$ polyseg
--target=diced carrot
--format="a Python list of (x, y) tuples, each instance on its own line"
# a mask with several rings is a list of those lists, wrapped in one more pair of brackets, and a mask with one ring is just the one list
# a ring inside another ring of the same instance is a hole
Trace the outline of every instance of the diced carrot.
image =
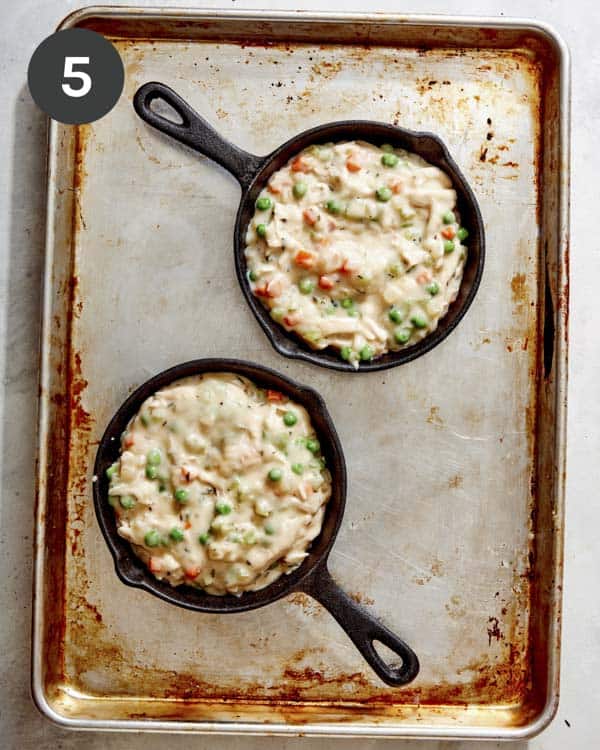
[(187, 520), (184, 525), (184, 527), (186, 530), (190, 529), (192, 525), (190, 521), (188, 520)]
[(331, 277), (324, 275), (320, 276), (318, 284), (321, 289), (328, 290), (332, 289), (334, 286), (334, 281)]
[(266, 393), (268, 401), (273, 402), (280, 402), (284, 400), (284, 396), (281, 392), (274, 390), (267, 389)]
[(293, 161), (291, 165), (291, 170), (294, 172), (301, 172), (306, 173), (310, 171), (310, 167), (304, 160), (301, 156), (297, 156)]
[(277, 195), (281, 194), (281, 190), (271, 183), (268, 183), (267, 188), (268, 191), (272, 194)]
[(449, 239), (449, 240), (454, 238), (456, 233), (454, 228), (452, 226), (448, 226), (441, 231), (442, 236), (447, 239)]
[(151, 572), (155, 573), (160, 572), (162, 567), (161, 563), (160, 558), (152, 556), (149, 561), (148, 566)]
[(278, 280), (272, 280), (258, 287), (255, 287), (254, 292), (257, 296), (269, 298), (273, 298), (279, 296), (282, 290), (281, 286), (281, 282)]
[(337, 228), (337, 223), (334, 221), (333, 220), (329, 220), (328, 223), (328, 227), (329, 231), (332, 231)]
[(292, 327), (296, 325), (300, 322), (301, 318), (298, 314), (288, 314), (283, 317), (283, 321), (286, 326)]
[(423, 284), (428, 282), (432, 280), (432, 275), (430, 271), (426, 270), (425, 270), (416, 276), (416, 280), (419, 284)]
[(314, 226), (317, 222), (319, 217), (318, 213), (314, 210), (309, 208), (303, 211), (303, 217), (305, 222), (310, 226)]
[(123, 444), (124, 448), (131, 448), (134, 444), (134, 440), (132, 436), (127, 436), (124, 441)]
[(201, 571), (200, 567), (194, 566), (184, 569), (185, 577), (192, 580), (196, 578), (200, 573)]
[(346, 259), (343, 263), (339, 271), (344, 274), (351, 274), (357, 271), (356, 263)]
[(296, 253), (295, 260), (294, 258), (296, 264), (301, 267), (308, 270), (312, 268), (315, 262), (315, 258), (313, 254), (305, 250), (301, 250)]
[(357, 162), (353, 156), (349, 156), (346, 162), (346, 167), (348, 171), (356, 173), (361, 170), (361, 165)]

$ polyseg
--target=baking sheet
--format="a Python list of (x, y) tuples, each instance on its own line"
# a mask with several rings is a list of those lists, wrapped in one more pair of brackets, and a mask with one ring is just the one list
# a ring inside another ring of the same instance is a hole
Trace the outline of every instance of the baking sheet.
[[(567, 60), (561, 43), (542, 27), (509, 22), (404, 17), (92, 9), (75, 13), (66, 24), (97, 29), (114, 40), (126, 66), (124, 96), (109, 115), (88, 127), (51, 126), (48, 231), (42, 371), (33, 690), (37, 703), (51, 718), (72, 727), (323, 734), (520, 737), (537, 731), (552, 717), (558, 689), (566, 343)], [(417, 650), (422, 666), (418, 680), (404, 689), (389, 689), (374, 676), (330, 615), (301, 593), (257, 611), (225, 617), (184, 612), (119, 583), (93, 514), (90, 484), (96, 445), (112, 413), (134, 387), (168, 365), (201, 356), (236, 356), (273, 367), (317, 389), (324, 396), (342, 440), (350, 474), (345, 519), (330, 560), (334, 578)], [(232, 235), (240, 188), (226, 172), (146, 127), (135, 115), (130, 101), (138, 85), (153, 79), (170, 84), (229, 139), (253, 153), (266, 153), (299, 130), (340, 118), (378, 119), (440, 134), (477, 194), (486, 225), (488, 252), (482, 285), (471, 310), (455, 332), (431, 353), (396, 370), (353, 377), (285, 360), (274, 352), (243, 301), (234, 273)]]

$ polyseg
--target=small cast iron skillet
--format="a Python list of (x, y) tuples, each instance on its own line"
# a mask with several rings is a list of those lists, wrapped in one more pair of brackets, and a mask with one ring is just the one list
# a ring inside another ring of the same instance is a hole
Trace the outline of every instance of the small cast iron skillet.
[[(253, 313), (274, 347), (280, 354), (336, 370), (348, 372), (364, 372), (381, 370), (408, 362), (429, 351), (444, 339), (457, 325), (471, 304), (479, 286), (484, 264), (485, 244), (483, 220), (474, 194), (441, 140), (431, 133), (415, 132), (376, 121), (350, 120), (324, 124), (300, 133), (266, 156), (253, 155), (228, 142), (175, 92), (163, 83), (150, 82), (140, 87), (134, 96), (133, 105), (138, 115), (148, 124), (215, 161), (236, 177), (243, 189), (234, 232), (234, 248), (236, 272), (240, 286)], [(284, 166), (293, 155), (313, 144), (358, 139), (375, 144), (390, 143), (419, 155), (448, 174), (457, 193), (457, 205), (462, 224), (469, 230), (468, 253), (459, 294), (434, 331), (414, 345), (396, 352), (389, 352), (367, 363), (361, 363), (358, 371), (350, 363), (343, 361), (333, 348), (315, 351), (299, 337), (291, 334), (271, 319), (269, 312), (253, 294), (247, 280), (247, 268), (244, 254), (246, 229), (254, 213), (256, 198), (272, 174)], [(150, 106), (156, 99), (165, 102), (181, 117), (181, 123), (177, 123), (154, 111)]]
[[(94, 468), (97, 479), (93, 484), (94, 504), (98, 522), (113, 557), (117, 574), (123, 583), (140, 588), (170, 603), (198, 612), (223, 614), (246, 611), (267, 605), (293, 592), (305, 592), (325, 606), (338, 622), (379, 677), (389, 685), (400, 686), (412, 681), (419, 671), (419, 661), (411, 648), (339, 588), (328, 571), (327, 560), (342, 521), (346, 496), (346, 466), (340, 442), (323, 400), (315, 391), (262, 366), (233, 359), (202, 359), (175, 366), (151, 378), (134, 391), (118, 410), (110, 422), (100, 442)], [(262, 590), (244, 593), (238, 597), (232, 595), (216, 596), (185, 585), (174, 587), (154, 577), (133, 551), (129, 543), (118, 535), (114, 512), (107, 501), (109, 485), (105, 470), (120, 456), (120, 436), (146, 399), (160, 389), (184, 377), (211, 372), (229, 372), (244, 376), (260, 387), (280, 391), (306, 408), (319, 437), (321, 448), (332, 476), (332, 495), (327, 505), (322, 530), (310, 547), (308, 556), (299, 567), (288, 575), (284, 575)], [(401, 666), (389, 665), (379, 655), (373, 645), (374, 640), (384, 644), (401, 658)]]

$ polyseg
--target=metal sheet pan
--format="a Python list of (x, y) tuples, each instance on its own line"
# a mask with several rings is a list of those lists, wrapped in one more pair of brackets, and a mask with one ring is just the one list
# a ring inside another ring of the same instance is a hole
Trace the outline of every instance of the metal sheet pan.
[[(75, 12), (61, 26), (93, 28), (115, 41), (126, 65), (126, 88), (115, 110), (95, 124), (76, 128), (50, 124), (48, 212), (41, 379), (32, 693), (40, 709), (54, 721), (75, 728), (324, 735), (521, 738), (545, 727), (557, 708), (561, 600), (568, 289), (568, 54), (553, 30), (525, 21), (380, 15), (150, 10), (100, 7)], [(350, 469), (346, 517), (331, 558), (332, 572), (341, 584), (416, 648), (423, 668), (416, 682), (404, 689), (389, 689), (372, 674), (331, 619), (318, 605), (298, 594), (260, 611), (225, 617), (182, 612), (119, 583), (95, 521), (90, 490), (96, 444), (111, 414), (132, 389), (159, 369), (197, 356), (237, 356), (275, 367), (322, 392), (338, 428)], [(349, 378), (281, 358), (272, 350), (244, 303), (233, 273), (232, 229), (239, 188), (226, 173), (145, 127), (134, 115), (130, 99), (139, 83), (157, 79), (172, 85), (229, 138), (252, 152), (264, 153), (302, 128), (345, 117), (379, 119), (441, 134), (478, 195), (486, 225), (489, 253), (483, 283), (472, 310), (451, 337), (429, 354), (394, 371)]]

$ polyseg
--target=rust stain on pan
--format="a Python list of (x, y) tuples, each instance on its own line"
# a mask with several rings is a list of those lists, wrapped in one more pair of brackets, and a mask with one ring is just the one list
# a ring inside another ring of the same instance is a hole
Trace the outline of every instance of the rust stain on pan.
[[(81, 554), (80, 528), (73, 528), (68, 499), (73, 493), (84, 488), (86, 471), (88, 438), (91, 427), (91, 417), (82, 405), (82, 395), (87, 383), (81, 373), (81, 355), (71, 350), (71, 338), (74, 319), (82, 314), (82, 302), (78, 294), (78, 281), (73, 265), (68, 270), (60, 292), (64, 313), (65, 329), (61, 330), (61, 318), (57, 320), (53, 337), (52, 360), (54, 389), (49, 398), (51, 405), (49, 432), (49, 454), (52, 458), (48, 470), (49, 517), (46, 522), (50, 528), (67, 529), (67, 535), (47, 534), (47, 559), (51, 561), (52, 571), (47, 577), (46, 610), (54, 614), (47, 620), (48, 670), (44, 677), (50, 694), (52, 685), (66, 680), (64, 659), (66, 594), (66, 573), (67, 543), (72, 555)], [(77, 232), (86, 227), (81, 214), (80, 193), (86, 176), (84, 161), (86, 134), (90, 131), (85, 127), (76, 129), (72, 210), (72, 247), (71, 258), (74, 259)]]
[[(111, 635), (98, 608), (81, 595), (70, 603), (75, 616), (71, 624), (71, 635), (80, 645), (71, 655), (71, 676), (68, 681), (78, 689), (89, 692), (84, 678), (89, 670), (111, 675), (111, 695), (115, 697), (142, 694), (153, 700), (177, 701), (171, 707), (171, 715), (183, 717), (189, 712), (189, 703), (256, 704), (268, 703), (271, 711), (276, 712), (282, 704), (290, 705), (316, 701), (320, 710), (336, 707), (366, 716), (376, 714), (384, 715), (400, 710), (402, 706), (463, 706), (493, 702), (516, 703), (523, 699), (527, 677), (526, 659), (513, 641), (503, 647), (504, 658), (494, 659), (485, 653), (462, 668), (456, 676), (471, 675), (469, 682), (426, 684), (394, 691), (377, 686), (363, 671), (331, 675), (326, 667), (318, 665), (319, 649), (301, 650), (293, 653), (289, 664), (282, 666), (281, 683), (269, 685), (249, 682), (242, 687), (224, 687), (194, 674), (159, 669), (149, 664), (142, 667), (135, 663)], [(490, 643), (492, 638), (503, 639), (498, 618), (490, 618), (486, 626)], [(305, 659), (310, 659), (315, 666), (298, 666)], [(340, 687), (344, 688), (345, 699), (339, 699)], [(298, 704), (296, 718), (302, 713)], [(125, 706), (130, 717), (131, 707)]]

